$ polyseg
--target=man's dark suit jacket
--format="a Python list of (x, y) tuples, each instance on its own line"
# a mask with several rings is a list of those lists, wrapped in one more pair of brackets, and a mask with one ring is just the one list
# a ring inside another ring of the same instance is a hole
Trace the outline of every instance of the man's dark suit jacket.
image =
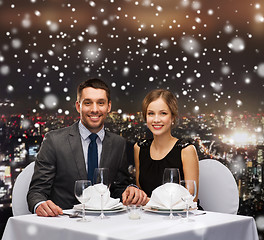
[[(51, 200), (63, 209), (68, 209), (72, 208), (74, 204), (78, 204), (78, 202), (74, 195), (74, 185), (76, 180), (87, 179), (87, 174), (82, 146), (80, 134), (79, 135), (78, 121), (71, 126), (66, 128), (65, 128), (52, 131), (46, 134), (36, 159), (34, 172), (27, 197), (29, 209), (32, 213), (34, 210), (34, 206), (41, 201)], [(126, 152), (126, 140), (120, 136), (106, 131), (103, 142), (101, 158), (99, 167), (104, 167), (109, 168), (111, 185), (110, 189), (112, 198), (121, 198), (122, 193), (129, 183), (128, 166)]]

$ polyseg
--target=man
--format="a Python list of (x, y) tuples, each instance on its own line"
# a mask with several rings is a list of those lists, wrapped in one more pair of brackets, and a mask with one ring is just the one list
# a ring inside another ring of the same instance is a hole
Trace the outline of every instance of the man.
[(147, 200), (146, 194), (142, 191), (133, 186), (129, 186), (126, 153), (126, 143), (125, 139), (117, 135), (104, 130), (104, 122), (111, 109), (110, 91), (108, 87), (102, 80), (96, 79), (91, 79), (79, 84), (77, 91), (77, 95), (76, 108), (80, 115), (80, 120), (69, 127), (52, 131), (46, 134), (36, 159), (34, 172), (27, 197), (30, 212), (35, 212), (40, 216), (56, 216), (62, 213), (62, 209), (68, 209), (78, 202), (74, 195), (74, 185), (76, 180), (89, 178), (89, 168), (92, 168), (89, 159), (89, 146), (92, 141), (89, 136), (93, 133), (97, 133), (96, 140), (96, 155), (98, 158), (97, 166), (109, 168), (111, 187), (111, 197), (117, 198), (121, 198), (123, 191), (123, 204), (145, 204)]

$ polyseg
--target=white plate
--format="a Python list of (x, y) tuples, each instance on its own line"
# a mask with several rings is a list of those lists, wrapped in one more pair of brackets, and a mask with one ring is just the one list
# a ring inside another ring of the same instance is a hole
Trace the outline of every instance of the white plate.
[[(103, 210), (104, 213), (116, 213), (126, 211), (127, 209), (124, 205), (123, 207), (114, 209)], [(88, 213), (100, 213), (101, 210), (87, 209), (85, 209), (85, 212)], [(80, 211), (79, 209), (78, 211)]]
[[(166, 214), (170, 213), (170, 209), (162, 209), (155, 207), (151, 207), (145, 206), (142, 208), (146, 211), (156, 213), (160, 213), (165, 214), (166, 212)], [(172, 213), (185, 212), (186, 212), (186, 209), (174, 209), (173, 208)], [(190, 212), (197, 209), (198, 208), (193, 208), (189, 210)]]
[[(110, 209), (103, 209), (104, 213), (112, 213), (125, 211), (127, 208), (121, 203), (119, 204), (114, 207)], [(85, 212), (90, 213), (96, 213), (101, 211), (101, 209), (95, 209), (85, 208)], [(80, 203), (79, 205), (76, 205), (72, 208), (77, 211), (82, 211), (82, 207)]]

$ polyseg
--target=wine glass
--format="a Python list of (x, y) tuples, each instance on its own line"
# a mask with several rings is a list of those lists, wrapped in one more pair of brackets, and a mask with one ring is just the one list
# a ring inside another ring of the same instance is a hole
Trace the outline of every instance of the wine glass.
[(182, 196), (182, 200), (186, 203), (186, 216), (185, 221), (190, 222), (194, 221), (194, 220), (189, 218), (189, 213), (190, 203), (192, 203), (194, 198), (196, 197), (197, 190), (196, 181), (194, 180), (181, 180), (181, 185), (185, 187), (189, 192), (190, 194), (183, 197)]
[[(163, 178), (163, 184), (170, 183), (174, 183), (179, 184), (180, 180), (180, 173), (178, 168), (166, 168), (164, 169)], [(168, 218), (169, 219), (174, 219), (175, 217), (172, 212), (172, 198), (174, 189), (173, 186), (170, 185), (165, 188), (168, 193), (169, 193), (170, 197), (170, 214)]]
[(76, 182), (75, 180), (75, 185), (74, 190), (75, 196), (82, 205), (82, 219), (77, 220), (81, 222), (86, 222), (91, 221), (85, 217), (85, 204), (90, 198), (89, 191), (84, 191), (89, 189), (86, 189), (92, 185), (92, 184), (90, 180), (77, 180)]
[(94, 171), (94, 187), (99, 193), (101, 197), (101, 213), (99, 217), (99, 218), (103, 219), (110, 218), (106, 216), (105, 216), (103, 212), (103, 195), (108, 191), (109, 187), (109, 169), (107, 168), (96, 168)]

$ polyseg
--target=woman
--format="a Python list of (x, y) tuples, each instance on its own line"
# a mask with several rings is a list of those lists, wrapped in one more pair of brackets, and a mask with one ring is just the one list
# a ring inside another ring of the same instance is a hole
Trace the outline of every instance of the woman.
[(136, 172), (136, 182), (138, 187), (140, 188), (150, 197), (153, 190), (162, 184), (163, 173), (165, 168), (179, 168), (182, 180), (195, 180), (197, 184), (197, 191), (198, 193), (199, 179), (199, 166), (197, 153), (195, 147), (188, 142), (179, 139), (171, 135), (171, 130), (174, 125), (175, 127), (176, 120), (178, 116), (178, 106), (176, 96), (169, 91), (162, 89), (158, 89), (150, 92), (143, 100), (142, 107), (143, 116), (149, 128), (153, 135), (153, 139), (144, 141), (139, 143), (136, 143), (134, 147), (134, 153)]

